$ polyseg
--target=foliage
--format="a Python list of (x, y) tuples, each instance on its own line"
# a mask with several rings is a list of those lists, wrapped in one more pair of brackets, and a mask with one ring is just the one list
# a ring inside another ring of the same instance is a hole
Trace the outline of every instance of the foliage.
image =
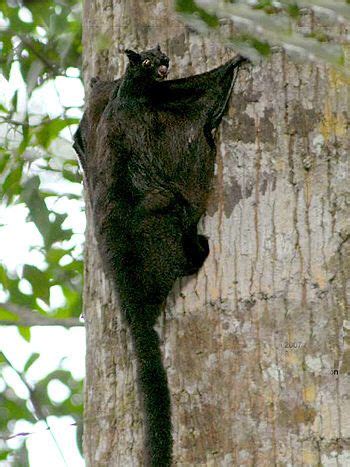
[[(3, 206), (10, 210), (17, 206), (26, 207), (27, 221), (34, 224), (41, 240), (30, 248), (37, 253), (38, 261), (26, 264), (18, 264), (14, 271), (4, 264), (0, 265), (0, 297), (0, 323), (9, 320), (23, 322), (23, 317), (16, 315), (16, 307), (35, 312), (44, 318), (78, 318), (81, 312), (82, 270), (81, 246), (82, 238), (69, 225), (68, 209), (71, 202), (81, 203), (81, 181), (75, 156), (71, 147), (71, 135), (82, 111), (74, 106), (59, 105), (61, 97), (57, 88), (58, 79), (70, 80), (72, 75), (79, 76), (81, 57), (81, 3), (77, 0), (40, 1), (30, 0), (0, 0), (0, 89), (7, 89), (0, 94), (0, 192)], [(51, 415), (70, 415), (77, 421), (81, 419), (82, 407), (81, 397), (82, 383), (74, 379), (71, 373), (62, 367), (31, 383), (28, 399), (20, 398), (5, 376), (9, 371), (15, 372), (24, 385), (28, 374), (39, 357), (34, 351), (29, 357), (21, 372), (11, 364), (11, 355), (0, 354), (0, 364), (2, 372), (0, 378), (0, 430), (4, 439), (11, 434), (15, 421), (21, 419), (33, 422)], [(16, 458), (19, 465), (28, 465), (22, 460), (27, 458), (25, 443), (21, 443), (15, 455), (4, 440), (0, 442), (0, 460)], [(47, 389), (51, 380), (58, 380), (69, 389), (70, 397), (58, 404), (51, 400)], [(42, 103), (38, 112), (33, 104), (47, 87), (55, 95), (60, 111), (46, 111)], [(18, 330), (23, 339), (31, 341), (31, 327), (19, 326)], [(61, 300), (54, 300), (53, 287), (60, 292)]]
[[(275, 46), (281, 47), (294, 58), (305, 61), (321, 61), (331, 65), (347, 76), (349, 72), (345, 65), (346, 48), (335, 40), (335, 36), (341, 37), (342, 26), (350, 21), (350, 6), (348, 1), (342, 0), (329, 1), (325, 0), (236, 0), (209, 1), (201, 0), (188, 2), (181, 0), (176, 0), (176, 9), (192, 27), (202, 32), (212, 30), (214, 36), (226, 45), (231, 45), (237, 50), (254, 60), (270, 54)], [(228, 19), (234, 27), (234, 32), (231, 27), (228, 32), (223, 28), (218, 28), (219, 23), (224, 25)], [(345, 31), (342, 42), (349, 42)], [(334, 32), (337, 26), (340, 31)]]

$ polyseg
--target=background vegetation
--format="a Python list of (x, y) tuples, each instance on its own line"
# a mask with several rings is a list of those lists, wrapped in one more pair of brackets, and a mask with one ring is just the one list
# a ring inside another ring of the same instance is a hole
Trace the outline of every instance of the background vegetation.
[[(69, 95), (70, 80), (78, 90), (77, 81), (80, 77), (81, 53), (81, 3), (74, 0), (27, 2), (8, 2), (0, 0), (0, 167), (2, 207), (17, 216), (19, 226), (23, 221), (19, 217), (24, 216), (36, 234), (30, 235), (37, 242), (29, 247), (28, 261), (12, 265), (0, 264), (0, 319), (3, 324), (18, 324), (18, 334), (30, 344), (32, 336), (30, 324), (80, 324), (82, 283), (82, 247), (84, 226), (72, 227), (74, 214), (83, 208), (81, 193), (81, 177), (71, 144), (71, 136), (82, 110), (64, 99), (65, 90)], [(11, 465), (28, 465), (25, 436), (18, 436), (15, 444), (7, 439), (18, 431), (17, 420), (26, 420), (32, 424), (41, 419), (48, 423), (49, 416), (71, 416), (81, 429), (82, 399), (82, 381), (75, 378), (62, 361), (56, 369), (41, 372), (41, 380), (35, 373), (35, 365), (39, 366), (40, 355), (33, 350), (21, 365), (14, 365), (17, 349), (14, 341), (13, 354), (1, 352), (0, 401), (1, 460), (11, 461)], [(66, 389), (63, 399), (58, 402), (56, 397), (50, 398), (50, 385), (52, 381), (63, 383)], [(13, 239), (1, 237), (3, 241), (1, 247), (3, 257), (8, 249), (16, 250)], [(44, 328), (49, 347), (51, 328)], [(26, 230), (23, 234), (23, 242), (27, 243)]]

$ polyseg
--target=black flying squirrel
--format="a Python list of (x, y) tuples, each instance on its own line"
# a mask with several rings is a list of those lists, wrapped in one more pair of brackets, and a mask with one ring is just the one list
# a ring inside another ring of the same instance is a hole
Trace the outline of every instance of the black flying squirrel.
[(197, 232), (197, 223), (205, 211), (213, 179), (216, 148), (212, 132), (221, 122), (240, 65), (247, 60), (239, 55), (221, 66), (206, 73), (175, 80), (166, 81), (170, 59), (158, 47), (139, 53), (126, 49), (129, 63), (122, 79), (110, 82), (93, 79), (91, 95), (85, 113), (75, 136), (74, 148), (78, 154), (84, 172), (92, 208), (95, 233), (104, 268), (116, 286), (123, 314), (130, 329), (137, 361), (138, 385), (141, 393), (145, 422), (146, 465), (154, 467), (171, 466), (172, 450), (171, 407), (166, 374), (162, 362), (158, 336), (154, 326), (174, 282), (179, 277), (194, 274), (199, 270), (209, 253), (208, 240)]

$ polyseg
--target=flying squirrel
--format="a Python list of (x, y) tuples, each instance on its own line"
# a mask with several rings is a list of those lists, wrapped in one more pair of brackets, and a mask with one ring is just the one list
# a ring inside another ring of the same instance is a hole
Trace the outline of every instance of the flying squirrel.
[(166, 80), (170, 60), (158, 47), (138, 53), (131, 50), (125, 51), (129, 61), (125, 74), (116, 81), (104, 81), (94, 78), (91, 82), (91, 94), (83, 117), (74, 138), (74, 146), (84, 172), (92, 210), (95, 233), (104, 269), (115, 285), (118, 293), (122, 312), (130, 330), (137, 362), (137, 376), (144, 414), (146, 465), (153, 467), (169, 467), (172, 460), (172, 444), (171, 405), (166, 373), (162, 363), (159, 337), (154, 327), (176, 278), (194, 274), (199, 270), (209, 253), (208, 238), (197, 233), (197, 223), (205, 212), (214, 174), (216, 147), (213, 132), (219, 125), (225, 111), (240, 65), (248, 60), (239, 55), (209, 72), (174, 80)]

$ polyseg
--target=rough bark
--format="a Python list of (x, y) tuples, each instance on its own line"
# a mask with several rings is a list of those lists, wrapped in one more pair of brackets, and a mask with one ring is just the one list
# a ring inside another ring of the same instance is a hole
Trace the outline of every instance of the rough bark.
[[(164, 343), (163, 352), (172, 396), (174, 435), (174, 460), (179, 465), (239, 466), (304, 465), (350, 465), (350, 319), (349, 315), (350, 269), (349, 252), (350, 248), (349, 135), (349, 88), (339, 75), (324, 66), (292, 63), (283, 53), (275, 53), (270, 60), (241, 73), (219, 135), (215, 185), (207, 214), (201, 227), (210, 240), (211, 254), (197, 277), (187, 278), (176, 283), (159, 328)], [(87, 370), (85, 394), (85, 424), (84, 445), (87, 466), (142, 466), (142, 420), (135, 385), (135, 366), (128, 332), (121, 321), (116, 298), (102, 272), (87, 208), (88, 226), (86, 243), (85, 314), (87, 333)], [(233, 55), (206, 38), (191, 33), (175, 19), (170, 2), (124, 0), (86, 0), (84, 8), (84, 72), (86, 83), (92, 75), (111, 79), (123, 72), (126, 60), (117, 50), (122, 46), (143, 49), (159, 43), (172, 59), (172, 78), (211, 69)], [(101, 38), (101, 33), (111, 41), (107, 44)]]

